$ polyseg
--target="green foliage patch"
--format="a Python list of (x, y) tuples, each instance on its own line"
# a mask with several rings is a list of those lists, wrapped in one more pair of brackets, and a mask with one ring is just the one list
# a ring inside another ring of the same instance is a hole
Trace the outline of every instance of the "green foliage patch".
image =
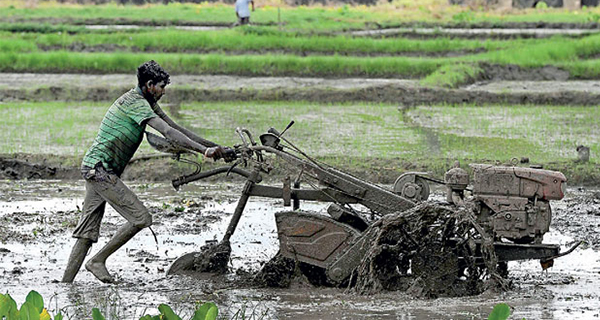
[[(23, 303), (19, 309), (14, 299), (8, 294), (0, 294), (0, 320), (62, 320), (64, 315), (59, 311), (53, 319), (44, 306), (44, 301), (42, 296), (38, 292), (31, 290)], [(188, 320), (216, 320), (218, 316), (218, 307), (211, 302), (196, 305), (193, 316)], [(161, 303), (158, 307), (160, 314), (152, 316), (148, 315), (142, 316), (139, 320), (182, 320), (182, 318), (173, 311), (169, 305)], [(99, 308), (92, 308), (91, 317), (94, 320), (106, 320)]]
[(174, 74), (227, 74), (261, 76), (329, 76), (406, 77), (413, 78), (422, 76), (432, 72), (439, 67), (441, 61), (437, 59), (413, 58), (369, 57), (314, 56), (304, 57), (285, 55), (248, 55), (230, 56), (218, 54), (197, 55), (191, 54), (178, 54), (98, 53), (78, 53), (63, 51), (20, 53), (14, 52), (0, 53), (0, 72), (15, 72), (96, 73), (100, 74), (121, 73), (130, 73), (144, 62), (153, 59), (158, 61), (165, 69)]
[[(468, 161), (494, 161), (509, 162), (512, 158), (529, 157), (535, 164), (577, 159), (576, 146), (582, 144), (590, 147), (593, 154), (600, 153), (600, 144), (597, 138), (600, 128), (596, 118), (588, 115), (600, 113), (600, 107), (552, 106), (444, 105), (422, 106), (400, 111), (395, 104), (347, 103), (330, 104), (303, 102), (233, 102), (185, 103), (178, 108), (176, 121), (210, 140), (229, 145), (239, 143), (239, 138), (234, 133), (234, 127), (247, 127), (251, 132), (259, 134), (271, 127), (282, 129), (293, 119), (296, 123), (288, 134), (304, 150), (312, 155), (346, 163), (351, 158), (357, 166), (372, 158), (408, 161), (435, 166), (436, 161), (445, 164), (446, 158)], [(0, 153), (38, 153), (80, 157), (87, 149), (95, 136), (98, 126), (110, 103), (12, 103), (0, 103), (0, 126), (13, 133), (0, 138)], [(146, 143), (142, 143), (139, 154), (154, 152)], [(594, 157), (592, 164), (597, 163)]]
[(513, 42), (523, 42), (519, 39), (511, 42), (490, 40), (486, 41), (443, 38), (423, 40), (400, 38), (389, 38), (377, 39), (365, 37), (356, 38), (347, 36), (304, 35), (296, 33), (255, 31), (254, 28), (239, 28), (228, 30), (200, 31), (190, 31), (170, 29), (138, 31), (134, 32), (128, 31), (105, 33), (78, 33), (74, 34), (61, 32), (47, 33), (0, 33), (0, 39), (8, 42), (21, 41), (33, 46), (32, 51), (37, 51), (36, 46), (60, 48), (67, 50), (71, 44), (80, 44), (86, 46), (116, 46), (126, 50), (162, 52), (174, 52), (197, 51), (203, 52), (218, 51), (253, 51), (262, 52), (279, 50), (298, 54), (316, 52), (347, 54), (386, 54), (409, 53), (442, 53), (447, 51), (476, 50), (496, 50), (505, 47)]
[(421, 84), (427, 86), (436, 87), (455, 88), (461, 85), (473, 82), (484, 72), (479, 66), (473, 64), (459, 63), (457, 64), (448, 64), (441, 67), (433, 73), (421, 80)]

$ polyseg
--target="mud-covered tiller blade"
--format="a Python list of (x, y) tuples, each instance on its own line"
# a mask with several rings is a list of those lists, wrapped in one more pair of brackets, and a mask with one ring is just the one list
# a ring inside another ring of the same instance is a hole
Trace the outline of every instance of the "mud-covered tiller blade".
[(166, 275), (170, 275), (201, 272), (199, 273), (225, 273), (227, 270), (227, 266), (230, 258), (231, 248), (229, 241), (225, 241), (215, 245), (206, 245), (202, 247), (202, 251), (189, 253), (182, 256), (175, 260), (168, 270)]
[(189, 253), (175, 260), (167, 272), (167, 275), (188, 273), (197, 272), (220, 273), (226, 273), (231, 253), (230, 239), (234, 232), (240, 220), (245, 207), (251, 194), (251, 189), (260, 179), (258, 171), (253, 171), (247, 179), (243, 189), (242, 193), (230, 222), (223, 238), (217, 245), (206, 245), (201, 248), (202, 252), (195, 252)]

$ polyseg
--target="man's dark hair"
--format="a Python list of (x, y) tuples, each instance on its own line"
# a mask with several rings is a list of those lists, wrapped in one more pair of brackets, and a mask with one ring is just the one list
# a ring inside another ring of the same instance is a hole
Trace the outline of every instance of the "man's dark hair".
[(151, 80), (154, 85), (164, 80), (166, 85), (170, 83), (170, 76), (155, 60), (151, 60), (146, 62), (139, 66), (137, 72), (138, 84), (140, 88), (146, 85), (147, 81)]

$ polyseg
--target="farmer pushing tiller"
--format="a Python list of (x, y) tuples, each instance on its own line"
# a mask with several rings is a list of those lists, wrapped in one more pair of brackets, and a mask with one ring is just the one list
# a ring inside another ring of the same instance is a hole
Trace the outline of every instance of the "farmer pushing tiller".
[(83, 158), (81, 173), (86, 182), (86, 193), (81, 218), (73, 234), (77, 240), (72, 250), (62, 281), (69, 283), (73, 281), (93, 243), (98, 242), (99, 230), (107, 202), (128, 221), (117, 231), (109, 242), (87, 261), (85, 268), (102, 282), (113, 283), (116, 279), (107, 271), (106, 259), (144, 228), (152, 226), (152, 218), (147, 209), (134, 193), (121, 181), (120, 177), (142, 140), (147, 125), (155, 129), (173, 144), (203, 154), (206, 158), (223, 159), (227, 162), (235, 160), (237, 156), (231, 148), (223, 147), (205, 139), (178, 125), (165, 114), (157, 103), (165, 93), (165, 88), (170, 83), (169, 74), (153, 60), (144, 63), (137, 70), (138, 85), (118, 98), (109, 109), (101, 122), (99, 131), (92, 145)]

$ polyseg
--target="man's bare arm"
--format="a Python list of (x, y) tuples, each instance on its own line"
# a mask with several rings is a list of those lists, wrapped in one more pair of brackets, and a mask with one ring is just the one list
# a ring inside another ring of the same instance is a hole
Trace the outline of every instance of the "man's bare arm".
[(160, 117), (155, 117), (148, 120), (148, 124), (163, 135), (167, 140), (179, 146), (202, 153), (205, 157), (215, 159), (213, 160), (224, 159), (226, 163), (233, 161), (238, 157), (233, 149), (219, 146), (207, 147), (192, 140), (181, 132), (171, 126)]
[(156, 104), (152, 107), (154, 112), (171, 127), (177, 130), (182, 133), (190, 139), (197, 143), (201, 144), (207, 147), (215, 147), (219, 145), (201, 137), (189, 130), (181, 126), (176, 123), (162, 110), (158, 104)]
[(207, 147), (192, 140), (188, 137), (178, 130), (172, 127), (165, 121), (159, 117), (155, 117), (148, 120), (148, 125), (156, 130), (162, 134), (166, 139), (175, 144), (191, 150), (199, 152), (204, 155), (207, 149)]

